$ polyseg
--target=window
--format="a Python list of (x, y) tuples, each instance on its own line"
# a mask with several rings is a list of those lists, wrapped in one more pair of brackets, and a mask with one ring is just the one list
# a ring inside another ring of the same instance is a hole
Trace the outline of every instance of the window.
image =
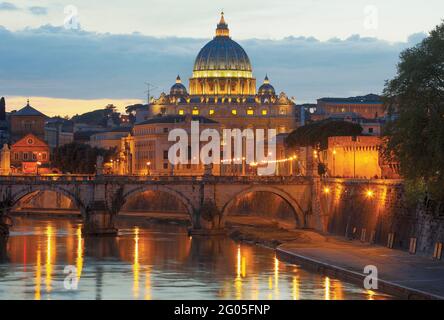
[(36, 153), (32, 153), (32, 158), (33, 160), (37, 160), (37, 154)]
[(192, 110), (192, 115), (199, 115), (199, 110), (196, 108)]
[(15, 160), (19, 160), (19, 153), (15, 153), (14, 156)]
[(232, 109), (232, 113), (231, 111), (232, 115), (237, 115), (237, 110), (236, 109)]
[(184, 110), (182, 109), (180, 109), (178, 113), (180, 115), (184, 115)]
[(165, 133), (168, 133), (168, 128), (163, 128), (163, 132)]
[(262, 115), (264, 115), (264, 116), (268, 114), (268, 110), (264, 109), (263, 111), (262, 109)]
[(23, 153), (23, 158), (24, 160), (28, 160), (28, 153), (24, 152), (26, 153)]
[(247, 110), (247, 115), (254, 115), (254, 110), (250, 109)]
[(374, 129), (373, 128), (369, 128), (368, 131), (369, 133), (373, 133), (374, 131)]
[(164, 169), (168, 169), (168, 163), (164, 163), (163, 166)]
[(168, 150), (164, 150), (163, 155), (164, 160), (168, 160)]
[(214, 109), (210, 109), (209, 111), (209, 115), (214, 115), (215, 111)]

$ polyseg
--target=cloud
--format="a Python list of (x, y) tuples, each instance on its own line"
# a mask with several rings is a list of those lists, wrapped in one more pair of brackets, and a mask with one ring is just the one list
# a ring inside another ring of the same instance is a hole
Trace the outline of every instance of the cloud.
[(9, 2), (0, 2), (0, 11), (13, 11), (18, 10), (18, 7), (13, 4)]
[[(0, 95), (27, 96), (40, 96), (60, 98), (83, 99), (113, 98), (118, 99), (143, 99), (145, 95), (145, 82), (149, 82), (157, 86), (157, 95), (162, 91), (168, 91), (178, 73), (185, 80), (191, 76), (194, 60), (200, 49), (209, 39), (182, 38), (156, 38), (135, 33), (127, 35), (116, 35), (73, 30), (47, 25), (34, 30), (30, 28), (15, 32), (0, 27), (0, 56), (3, 60), (0, 64)], [(420, 41), (425, 34), (411, 36), (407, 42), (391, 43), (373, 38), (352, 36), (344, 40), (336, 39), (321, 41), (311, 37), (290, 37), (279, 40), (264, 40), (252, 39), (239, 42), (247, 52), (253, 65), (254, 73), (260, 85), (266, 72), (277, 91), (284, 91), (290, 96), (295, 96), (299, 102), (307, 102), (323, 96), (347, 96), (372, 92), (380, 93), (385, 81), (395, 74), (399, 53), (404, 49)]]
[(29, 7), (29, 11), (34, 15), (47, 15), (48, 13), (48, 9), (44, 7), (36, 6), (32, 6), (34, 7)]

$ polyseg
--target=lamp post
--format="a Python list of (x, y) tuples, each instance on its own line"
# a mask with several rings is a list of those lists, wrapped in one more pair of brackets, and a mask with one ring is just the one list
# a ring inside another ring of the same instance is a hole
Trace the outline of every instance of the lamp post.
[(39, 167), (40, 167), (42, 163), (39, 161), (35, 164), (37, 164), (36, 171), (37, 177), (39, 174)]
[(151, 175), (150, 174), (150, 169), (151, 163), (149, 160), (146, 164), (147, 168), (147, 176)]
[(335, 160), (336, 154), (337, 152), (335, 148), (333, 150), (333, 174), (334, 178), (336, 176), (335, 167)]

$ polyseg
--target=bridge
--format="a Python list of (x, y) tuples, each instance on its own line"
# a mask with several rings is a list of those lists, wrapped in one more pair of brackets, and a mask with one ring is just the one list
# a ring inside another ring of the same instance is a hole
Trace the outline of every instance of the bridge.
[(230, 211), (232, 204), (241, 197), (251, 192), (266, 192), (274, 194), (285, 200), (294, 212), (295, 225), (300, 228), (313, 228), (322, 229), (321, 223), (312, 199), (316, 194), (319, 185), (313, 178), (292, 176), (242, 176), (238, 177), (226, 176), (113, 176), (105, 175), (89, 176), (83, 175), (56, 175), (52, 176), (0, 176), (0, 214), (6, 215), (21, 199), (40, 191), (50, 191), (59, 193), (71, 199), (80, 211), (83, 218), (85, 235), (117, 235), (115, 223), (116, 218), (123, 206), (130, 197), (148, 191), (164, 192), (176, 198), (184, 205), (190, 217), (192, 231), (196, 234), (216, 234), (223, 231), (226, 218)]

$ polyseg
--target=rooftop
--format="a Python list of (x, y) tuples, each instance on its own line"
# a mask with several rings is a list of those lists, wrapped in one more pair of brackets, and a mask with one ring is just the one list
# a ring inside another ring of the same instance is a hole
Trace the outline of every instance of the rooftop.
[(318, 98), (318, 102), (342, 103), (371, 103), (378, 104), (382, 103), (381, 97), (379, 95), (373, 94), (367, 94), (369, 95), (344, 98), (336, 98), (326, 97), (319, 99)]
[[(160, 116), (138, 123), (135, 124), (137, 125), (154, 124), (163, 123), (181, 123), (185, 122), (186, 118), (186, 116), (180, 115), (169, 115), (165, 116)], [(191, 120), (194, 121), (199, 121), (199, 123), (212, 124), (217, 124), (218, 122), (207, 118), (202, 116), (191, 116)]]
[(18, 116), (41, 116), (46, 118), (47, 116), (42, 113), (31, 106), (30, 107), (29, 100), (27, 104), (27, 105), (18, 111), (11, 114), (11, 115)]

